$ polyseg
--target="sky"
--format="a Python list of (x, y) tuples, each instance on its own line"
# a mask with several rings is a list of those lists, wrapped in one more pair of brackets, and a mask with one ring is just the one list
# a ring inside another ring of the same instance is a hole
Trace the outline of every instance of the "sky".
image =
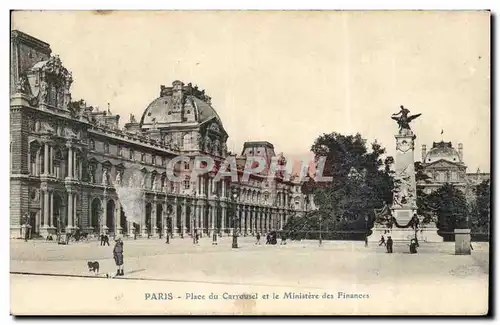
[(464, 145), (464, 160), (469, 172), (490, 172), (490, 18), (488, 12), (472, 11), (439, 12), (409, 11), (394, 12), (332, 11), (214, 11), (124, 12), (18, 11), (12, 15), (12, 29), (18, 29), (47, 42), (73, 75), (72, 99), (85, 99), (88, 105), (104, 108), (110, 103), (112, 113), (121, 115), (121, 125), (127, 122), (130, 112), (139, 118), (150, 102), (159, 96), (160, 85), (170, 85), (175, 79), (193, 83), (206, 90), (229, 135), (228, 150), (240, 152), (245, 141), (264, 140), (274, 144), (276, 152), (294, 158), (306, 155), (315, 139), (323, 133), (361, 134), (369, 142), (376, 140), (384, 146), (390, 155), (394, 155), (397, 124), (389, 117), (403, 105), (413, 114), (423, 113), (411, 126), (416, 135), (415, 159), (419, 161), (421, 144), (432, 146), (433, 141), (451, 141), (456, 148), (458, 142)]

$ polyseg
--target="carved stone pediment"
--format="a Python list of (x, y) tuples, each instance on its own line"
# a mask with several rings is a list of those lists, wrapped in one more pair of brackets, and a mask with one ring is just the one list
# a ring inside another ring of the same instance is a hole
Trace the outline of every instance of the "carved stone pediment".
[(73, 81), (71, 72), (66, 69), (58, 56), (52, 56), (46, 61), (38, 62), (26, 73), (33, 96), (37, 98), (39, 104), (44, 104), (64, 110), (68, 110), (68, 105), (71, 100), (70, 88)]
[(458, 164), (444, 160), (440, 160), (433, 163), (429, 164), (425, 166), (426, 169), (443, 168), (457, 168), (458, 166)]

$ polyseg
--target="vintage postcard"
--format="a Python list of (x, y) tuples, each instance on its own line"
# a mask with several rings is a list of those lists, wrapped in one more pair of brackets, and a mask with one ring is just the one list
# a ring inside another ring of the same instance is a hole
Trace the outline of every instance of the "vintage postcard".
[(10, 247), (11, 315), (485, 315), (489, 313), (490, 201), (490, 11), (12, 11), (10, 45)]

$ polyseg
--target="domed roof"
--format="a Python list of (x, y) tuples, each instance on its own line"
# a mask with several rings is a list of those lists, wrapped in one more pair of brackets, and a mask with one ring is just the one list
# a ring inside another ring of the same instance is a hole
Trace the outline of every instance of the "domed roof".
[(458, 152), (452, 145), (451, 142), (444, 142), (443, 141), (436, 143), (434, 141), (433, 146), (426, 155), (424, 163), (428, 164), (443, 159), (451, 162), (458, 163), (463, 163)]
[[(166, 126), (166, 124), (184, 122), (190, 123), (193, 122), (203, 123), (214, 118), (222, 125), (220, 118), (210, 103), (210, 98), (189, 84), (186, 86), (181, 82), (177, 81), (173, 83), (173, 87), (165, 87), (163, 86), (159, 97), (154, 100), (149, 104), (144, 112), (140, 122), (141, 127), (144, 125), (151, 125), (155, 122), (158, 127)], [(178, 113), (182, 111), (185, 117), (190, 116), (186, 121), (179, 121), (179, 115), (174, 113)], [(178, 89), (174, 88), (178, 85)]]

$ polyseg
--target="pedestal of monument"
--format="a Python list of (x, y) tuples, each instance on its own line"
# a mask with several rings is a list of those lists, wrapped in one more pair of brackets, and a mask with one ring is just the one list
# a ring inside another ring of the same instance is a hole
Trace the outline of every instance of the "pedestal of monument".
[(455, 236), (455, 255), (470, 255), (471, 253), (470, 240), (471, 242), (470, 229), (456, 229), (454, 230)]

